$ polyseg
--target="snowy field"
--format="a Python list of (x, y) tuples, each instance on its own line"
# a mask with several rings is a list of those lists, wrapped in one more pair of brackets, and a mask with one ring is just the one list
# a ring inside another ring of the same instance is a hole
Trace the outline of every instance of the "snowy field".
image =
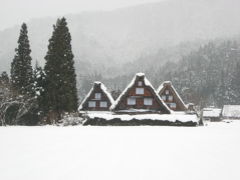
[(240, 121), (230, 123), (211, 123), (207, 126), (203, 127), (84, 127), (80, 126), (72, 127), (0, 127), (0, 180), (240, 180), (240, 174), (239, 170), (240, 162)]

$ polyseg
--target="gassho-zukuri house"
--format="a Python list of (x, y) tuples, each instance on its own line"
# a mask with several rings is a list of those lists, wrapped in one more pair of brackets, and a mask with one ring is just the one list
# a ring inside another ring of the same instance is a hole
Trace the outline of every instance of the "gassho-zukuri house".
[(169, 108), (175, 111), (187, 111), (188, 108), (187, 107), (178, 93), (170, 81), (166, 81), (162, 83), (157, 90), (157, 92), (162, 99), (167, 105)]
[[(169, 82), (167, 88), (159, 88), (159, 92), (156, 91), (150, 82), (146, 77), (144, 73), (137, 73), (132, 80), (128, 85), (122, 92), (116, 100), (113, 100), (112, 96), (108, 91), (106, 87), (100, 82), (95, 82), (93, 86), (87, 96), (85, 97), (80, 106), (79, 109), (80, 114), (85, 117), (84, 125), (116, 125), (121, 126), (132, 125), (130, 126), (139, 125), (159, 125), (182, 126), (195, 126), (199, 125), (199, 119), (195, 113), (189, 114), (187, 112), (187, 108), (179, 95), (173, 86)], [(170, 101), (177, 104), (175, 106), (171, 106)], [(163, 100), (161, 96), (165, 96), (167, 97)]]
[(79, 108), (80, 111), (108, 111), (110, 107), (114, 102), (114, 101), (111, 95), (107, 90), (107, 89), (103, 83), (99, 82), (94, 82), (93, 86), (85, 98), (80, 105)]

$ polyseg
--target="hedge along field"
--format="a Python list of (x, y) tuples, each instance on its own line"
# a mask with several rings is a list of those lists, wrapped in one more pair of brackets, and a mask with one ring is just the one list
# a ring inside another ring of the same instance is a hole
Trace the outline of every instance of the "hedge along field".
[(240, 154), (240, 122), (236, 121), (231, 123), (210, 123), (206, 126), (200, 127), (152, 127), (148, 126), (140, 127), (93, 127), (89, 126), (61, 127), (48, 126), (42, 127), (0, 127), (0, 179), (5, 180), (78, 180), (96, 180), (94, 179), (115, 180), (146, 180), (144, 179), (158, 180), (162, 179), (167, 180), (207, 180), (211, 179), (226, 180), (240, 180), (239, 170)]

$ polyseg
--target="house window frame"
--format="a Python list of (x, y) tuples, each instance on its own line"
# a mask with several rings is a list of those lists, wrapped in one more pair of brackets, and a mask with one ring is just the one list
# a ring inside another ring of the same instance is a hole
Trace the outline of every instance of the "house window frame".
[(165, 90), (165, 94), (168, 95), (169, 95), (170, 91), (169, 90)]
[(174, 108), (174, 110), (177, 106), (177, 104), (175, 103), (170, 103), (170, 108)]
[[(148, 106), (152, 106), (153, 104), (153, 98), (144, 98), (144, 105)], [(150, 100), (150, 101), (149, 102), (149, 100)], [(150, 102), (152, 103), (149, 103)]]
[(171, 95), (168, 96), (168, 101), (173, 101), (173, 96)]
[[(96, 101), (88, 101), (88, 107), (91, 108), (95, 108), (96, 106)], [(93, 104), (95, 105), (90, 105)]]
[(94, 97), (96, 98), (94, 99), (101, 100), (102, 96), (102, 93), (97, 93), (99, 92), (95, 93)]
[(143, 86), (143, 82), (142, 81), (138, 81), (138, 86)]
[(142, 88), (136, 88), (135, 93), (138, 95), (144, 95), (144, 88), (140, 87)]
[[(100, 101), (100, 107), (103, 108), (107, 108), (108, 106), (108, 105), (107, 101)], [(104, 105), (103, 107), (103, 103), (105, 103)]]
[(163, 101), (166, 101), (167, 96), (166, 95), (162, 95), (161, 97)]
[(136, 105), (136, 98), (132, 97), (128, 97), (127, 100), (127, 105)]

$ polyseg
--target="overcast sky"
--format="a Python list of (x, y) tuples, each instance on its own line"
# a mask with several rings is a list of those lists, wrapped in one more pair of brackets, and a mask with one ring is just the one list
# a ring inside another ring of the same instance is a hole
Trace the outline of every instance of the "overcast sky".
[(0, 30), (10, 27), (17, 24), (21, 24), (22, 22), (26, 22), (33, 18), (41, 17), (54, 16), (61, 16), (72, 13), (78, 13), (83, 11), (104, 10), (111, 10), (117, 8), (134, 5), (138, 4), (152, 2), (161, 1), (163, 0), (0, 0)]

